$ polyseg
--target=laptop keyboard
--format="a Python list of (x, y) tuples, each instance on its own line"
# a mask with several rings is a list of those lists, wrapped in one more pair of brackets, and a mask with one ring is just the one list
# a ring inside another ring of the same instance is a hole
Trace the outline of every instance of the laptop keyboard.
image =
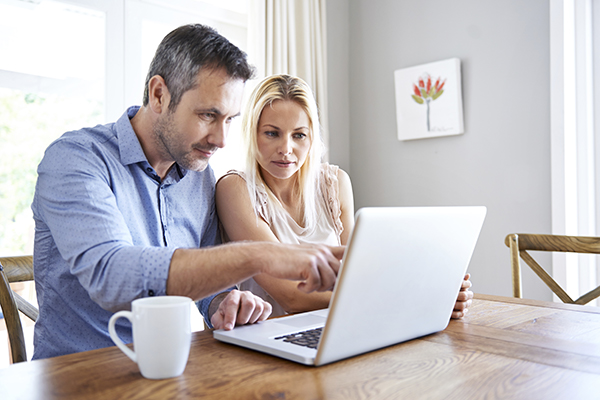
[(286, 342), (315, 349), (317, 348), (321, 335), (322, 329), (322, 328), (318, 328), (277, 337), (276, 336), (275, 340), (282, 340)]

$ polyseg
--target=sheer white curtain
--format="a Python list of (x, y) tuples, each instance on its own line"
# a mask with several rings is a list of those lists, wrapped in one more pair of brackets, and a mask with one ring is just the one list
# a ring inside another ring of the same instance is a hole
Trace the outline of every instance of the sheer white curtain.
[(326, 25), (326, 7), (325, 0), (251, 0), (249, 10), (249, 55), (250, 59), (257, 69), (258, 79), (269, 75), (284, 73), (297, 76), (305, 80), (311, 87), (315, 95), (320, 112), (320, 118), (325, 144), (328, 145), (327, 100)]
[[(551, 30), (551, 131), (552, 167), (552, 216), (553, 234), (596, 236), (600, 235), (600, 174), (598, 170), (600, 163), (600, 143), (597, 139), (598, 125), (596, 121), (600, 116), (598, 97), (600, 93), (600, 52), (594, 42), (600, 43), (600, 4), (589, 0), (550, 0)], [(570, 254), (553, 254), (553, 274), (558, 281), (574, 299), (600, 284), (600, 264), (597, 256)], [(589, 305), (599, 305), (597, 299)]]

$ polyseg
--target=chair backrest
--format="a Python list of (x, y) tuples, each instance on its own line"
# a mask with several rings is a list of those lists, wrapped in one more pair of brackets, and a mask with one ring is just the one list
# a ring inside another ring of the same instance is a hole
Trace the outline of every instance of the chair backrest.
[(19, 310), (35, 322), (38, 316), (38, 309), (12, 290), (9, 284), (15, 282), (33, 281), (33, 256), (19, 256), (17, 257), (0, 257), (0, 304), (7, 328), (13, 363), (27, 361), (26, 351), (23, 330), (19, 314)]
[(527, 251), (570, 252), (575, 253), (600, 254), (600, 237), (567, 236), (561, 235), (537, 234), (508, 234), (505, 239), (505, 244), (510, 248), (512, 272), (513, 290), (513, 297), (522, 298), (520, 258), (524, 260), (527, 264), (564, 303), (579, 304), (581, 305), (586, 304), (600, 296), (600, 286), (574, 300), (563, 289), (531, 256)]

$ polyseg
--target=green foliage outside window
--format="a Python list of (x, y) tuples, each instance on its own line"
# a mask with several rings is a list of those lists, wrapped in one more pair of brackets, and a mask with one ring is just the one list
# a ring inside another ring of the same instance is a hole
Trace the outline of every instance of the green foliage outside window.
[(24, 93), (20, 91), (0, 88), (0, 254), (4, 256), (8, 255), (31, 254), (33, 242), (33, 222), (30, 208), (33, 197), (37, 175), (37, 167), (47, 146), (66, 131), (77, 129), (102, 123), (103, 117), (103, 103), (99, 101), (49, 94)]

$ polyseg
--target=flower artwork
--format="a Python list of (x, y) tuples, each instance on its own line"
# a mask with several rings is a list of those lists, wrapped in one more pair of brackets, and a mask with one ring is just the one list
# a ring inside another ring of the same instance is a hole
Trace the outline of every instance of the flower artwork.
[(463, 121), (460, 64), (460, 59), (456, 58), (412, 67), (395, 70), (396, 114), (399, 140), (408, 140), (464, 134)]
[(442, 95), (444, 91), (443, 89), (446, 79), (441, 82), (441, 77), (436, 80), (435, 84), (432, 85), (432, 81), (431, 76), (427, 74), (425, 78), (421, 77), (418, 81), (418, 87), (416, 83), (414, 86), (412, 97), (418, 104), (425, 104), (427, 107), (426, 123), (427, 121), (427, 131), (430, 131), (430, 102), (434, 101)]

